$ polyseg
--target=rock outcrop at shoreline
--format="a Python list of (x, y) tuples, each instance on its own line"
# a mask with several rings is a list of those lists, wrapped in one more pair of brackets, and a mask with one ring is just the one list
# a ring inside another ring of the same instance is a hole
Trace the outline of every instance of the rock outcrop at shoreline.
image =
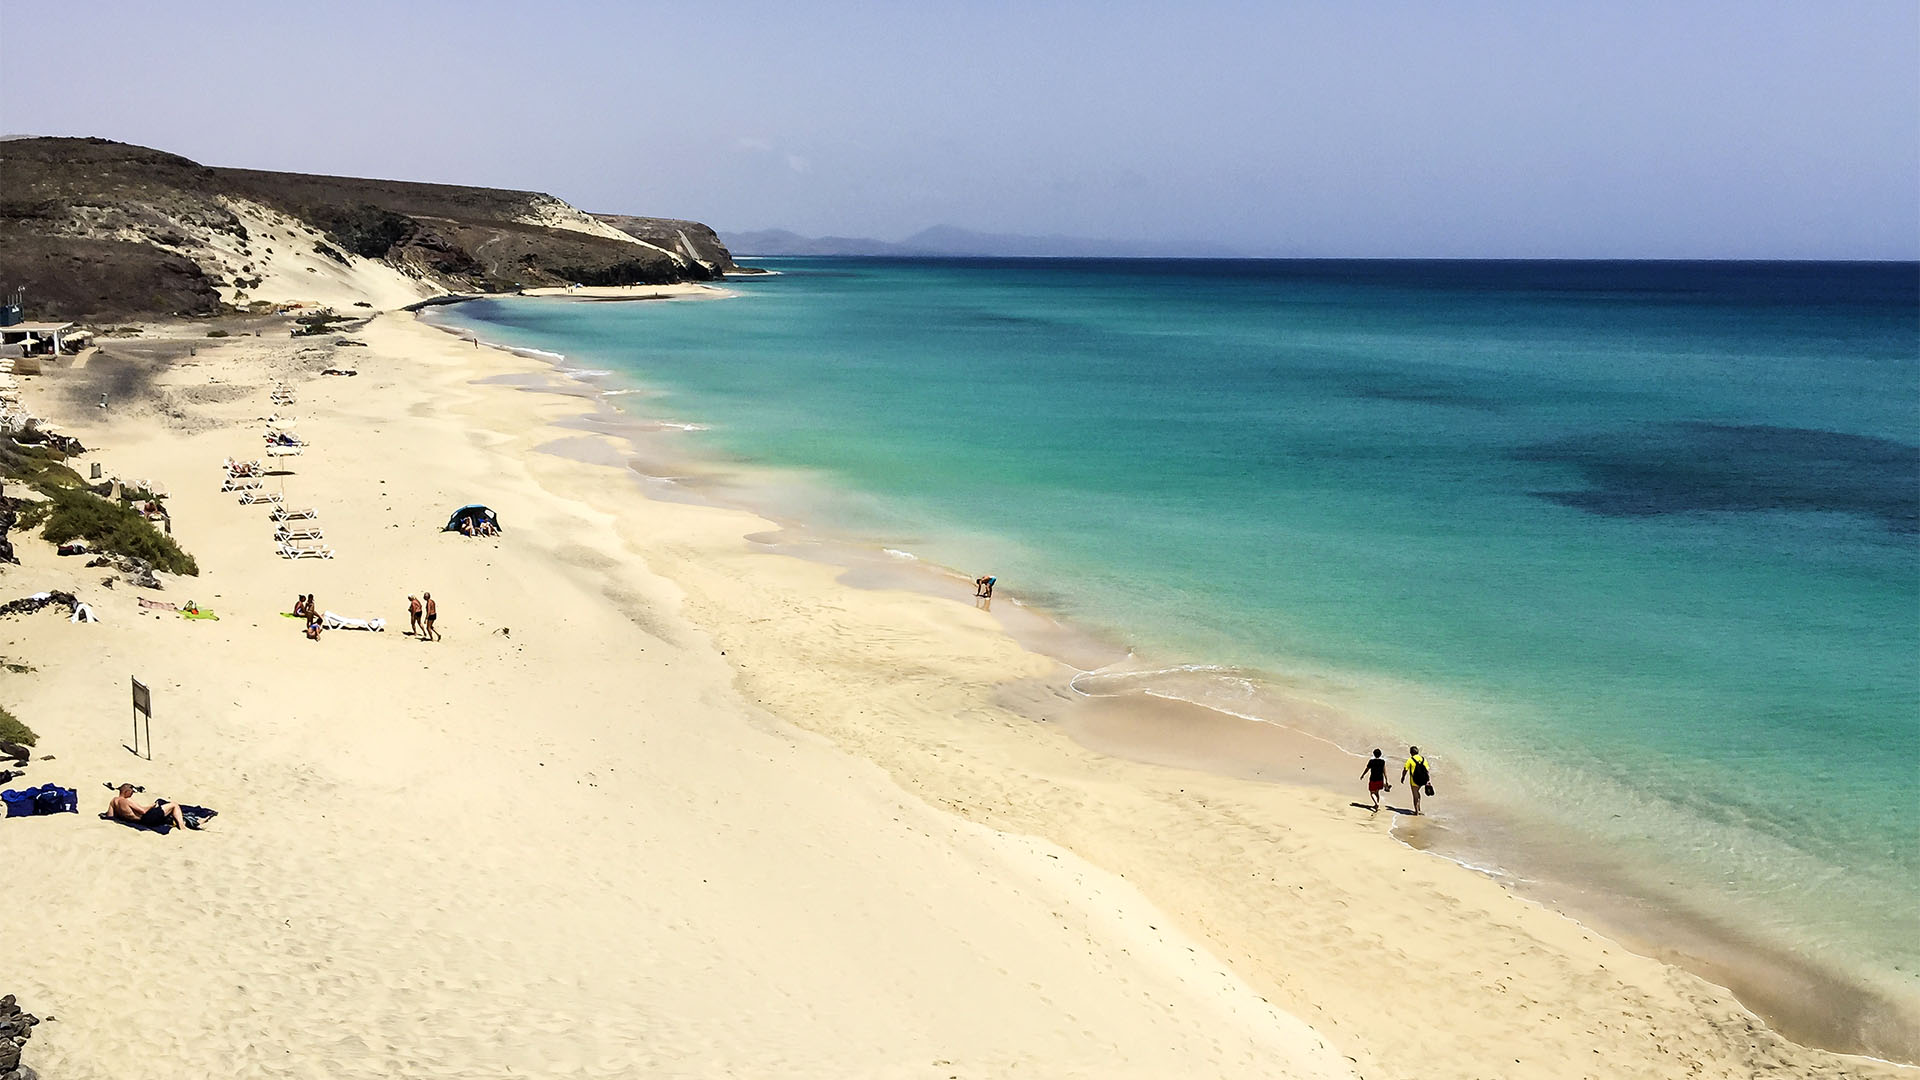
[(705, 224), (690, 220), (609, 214), (593, 214), (595, 218), (635, 238), (667, 250), (676, 252), (709, 268), (717, 275), (739, 271), (729, 250), (714, 230)]
[(0, 286), (26, 288), (33, 317), (96, 321), (175, 315), (205, 315), (252, 305), (329, 299), (326, 289), (405, 302), (447, 292), (498, 292), (533, 286), (662, 284), (715, 279), (733, 265), (725, 249), (705, 225), (667, 219), (619, 218), (633, 229), (591, 216), (550, 195), (523, 191), (207, 167), (175, 154), (101, 139), (25, 138), (0, 142)]

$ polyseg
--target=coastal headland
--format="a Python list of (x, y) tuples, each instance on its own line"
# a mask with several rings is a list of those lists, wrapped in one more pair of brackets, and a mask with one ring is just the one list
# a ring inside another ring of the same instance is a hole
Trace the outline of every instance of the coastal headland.
[[(1237, 776), (1201, 763), (1102, 752), (1139, 735), (1061, 692), (1073, 671), (1024, 643), (968, 596), (872, 586), (761, 541), (782, 523), (684, 496), (638, 461), (600, 399), (541, 360), (459, 339), (396, 309), (434, 290), (373, 261), (287, 276), (367, 321), (325, 334), (277, 313), (149, 322), (25, 381), (29, 408), (127, 485), (164, 492), (171, 534), (200, 570), (143, 590), (20, 534), (0, 599), (59, 589), (90, 604), (98, 623), (46, 612), (2, 618), (4, 704), (40, 735), (25, 781), (79, 788), (83, 812), (0, 823), (0, 851), (20, 894), (3, 990), (42, 1017), (28, 1060), (47, 1075), (841, 1076), (1714, 1077), (1905, 1076), (1909, 1069), (1790, 1043), (1713, 983), (1633, 951), (1481, 874), (1413, 848), (1323, 786), (1345, 755), (1299, 742), (1294, 775)], [(268, 508), (220, 490), (224, 459), (257, 457), (266, 416), (293, 421), (306, 450), (273, 462), (260, 490), (318, 515), (332, 559), (282, 559)], [(162, 836), (94, 819), (117, 781), (220, 812), (205, 831)], [(385, 618), (385, 631), (328, 630), (310, 641), (287, 613), (300, 593), (349, 618)], [(152, 759), (126, 749), (130, 675), (153, 690)], [(497, 539), (441, 531), (452, 509), (479, 501), (500, 513)], [(432, 592), (443, 642), (405, 634), (407, 597)], [(213, 611), (193, 620), (141, 600)]]

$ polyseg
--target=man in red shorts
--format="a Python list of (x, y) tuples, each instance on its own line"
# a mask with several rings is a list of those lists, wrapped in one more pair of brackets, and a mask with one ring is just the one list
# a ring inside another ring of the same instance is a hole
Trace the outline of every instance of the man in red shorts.
[(1377, 812), (1380, 807), (1382, 790), (1391, 790), (1385, 778), (1387, 764), (1382, 755), (1382, 751), (1376, 748), (1373, 752), (1373, 757), (1364, 766), (1362, 774), (1368, 778), (1368, 788), (1372, 801), (1372, 811)]

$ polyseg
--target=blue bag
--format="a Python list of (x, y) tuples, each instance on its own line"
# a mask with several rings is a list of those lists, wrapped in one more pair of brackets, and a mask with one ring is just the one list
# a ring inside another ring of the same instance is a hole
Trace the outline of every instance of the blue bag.
[(42, 815), (77, 812), (78, 807), (77, 790), (62, 788), (52, 784), (43, 785), (34, 799), (34, 813)]
[(16, 791), (0, 791), (0, 802), (4, 802), (6, 817), (34, 816), (78, 811), (78, 794), (76, 789), (61, 788), (52, 783)]
[(17, 791), (0, 791), (0, 803), (4, 804), (6, 818), (29, 816), (34, 814), (34, 801), (39, 789), (34, 788)]

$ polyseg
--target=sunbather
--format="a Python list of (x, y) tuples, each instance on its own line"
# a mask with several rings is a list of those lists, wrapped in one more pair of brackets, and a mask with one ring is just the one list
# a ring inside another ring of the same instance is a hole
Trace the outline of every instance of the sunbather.
[(117, 796), (110, 800), (108, 812), (112, 818), (152, 828), (168, 824), (177, 827), (198, 829), (198, 825), (190, 824), (184, 817), (180, 806), (158, 798), (150, 805), (143, 806), (133, 799), (134, 789), (133, 784), (120, 784)]
[(323, 621), (319, 614), (309, 611), (307, 614), (305, 632), (307, 637), (311, 640), (318, 641), (324, 628)]

